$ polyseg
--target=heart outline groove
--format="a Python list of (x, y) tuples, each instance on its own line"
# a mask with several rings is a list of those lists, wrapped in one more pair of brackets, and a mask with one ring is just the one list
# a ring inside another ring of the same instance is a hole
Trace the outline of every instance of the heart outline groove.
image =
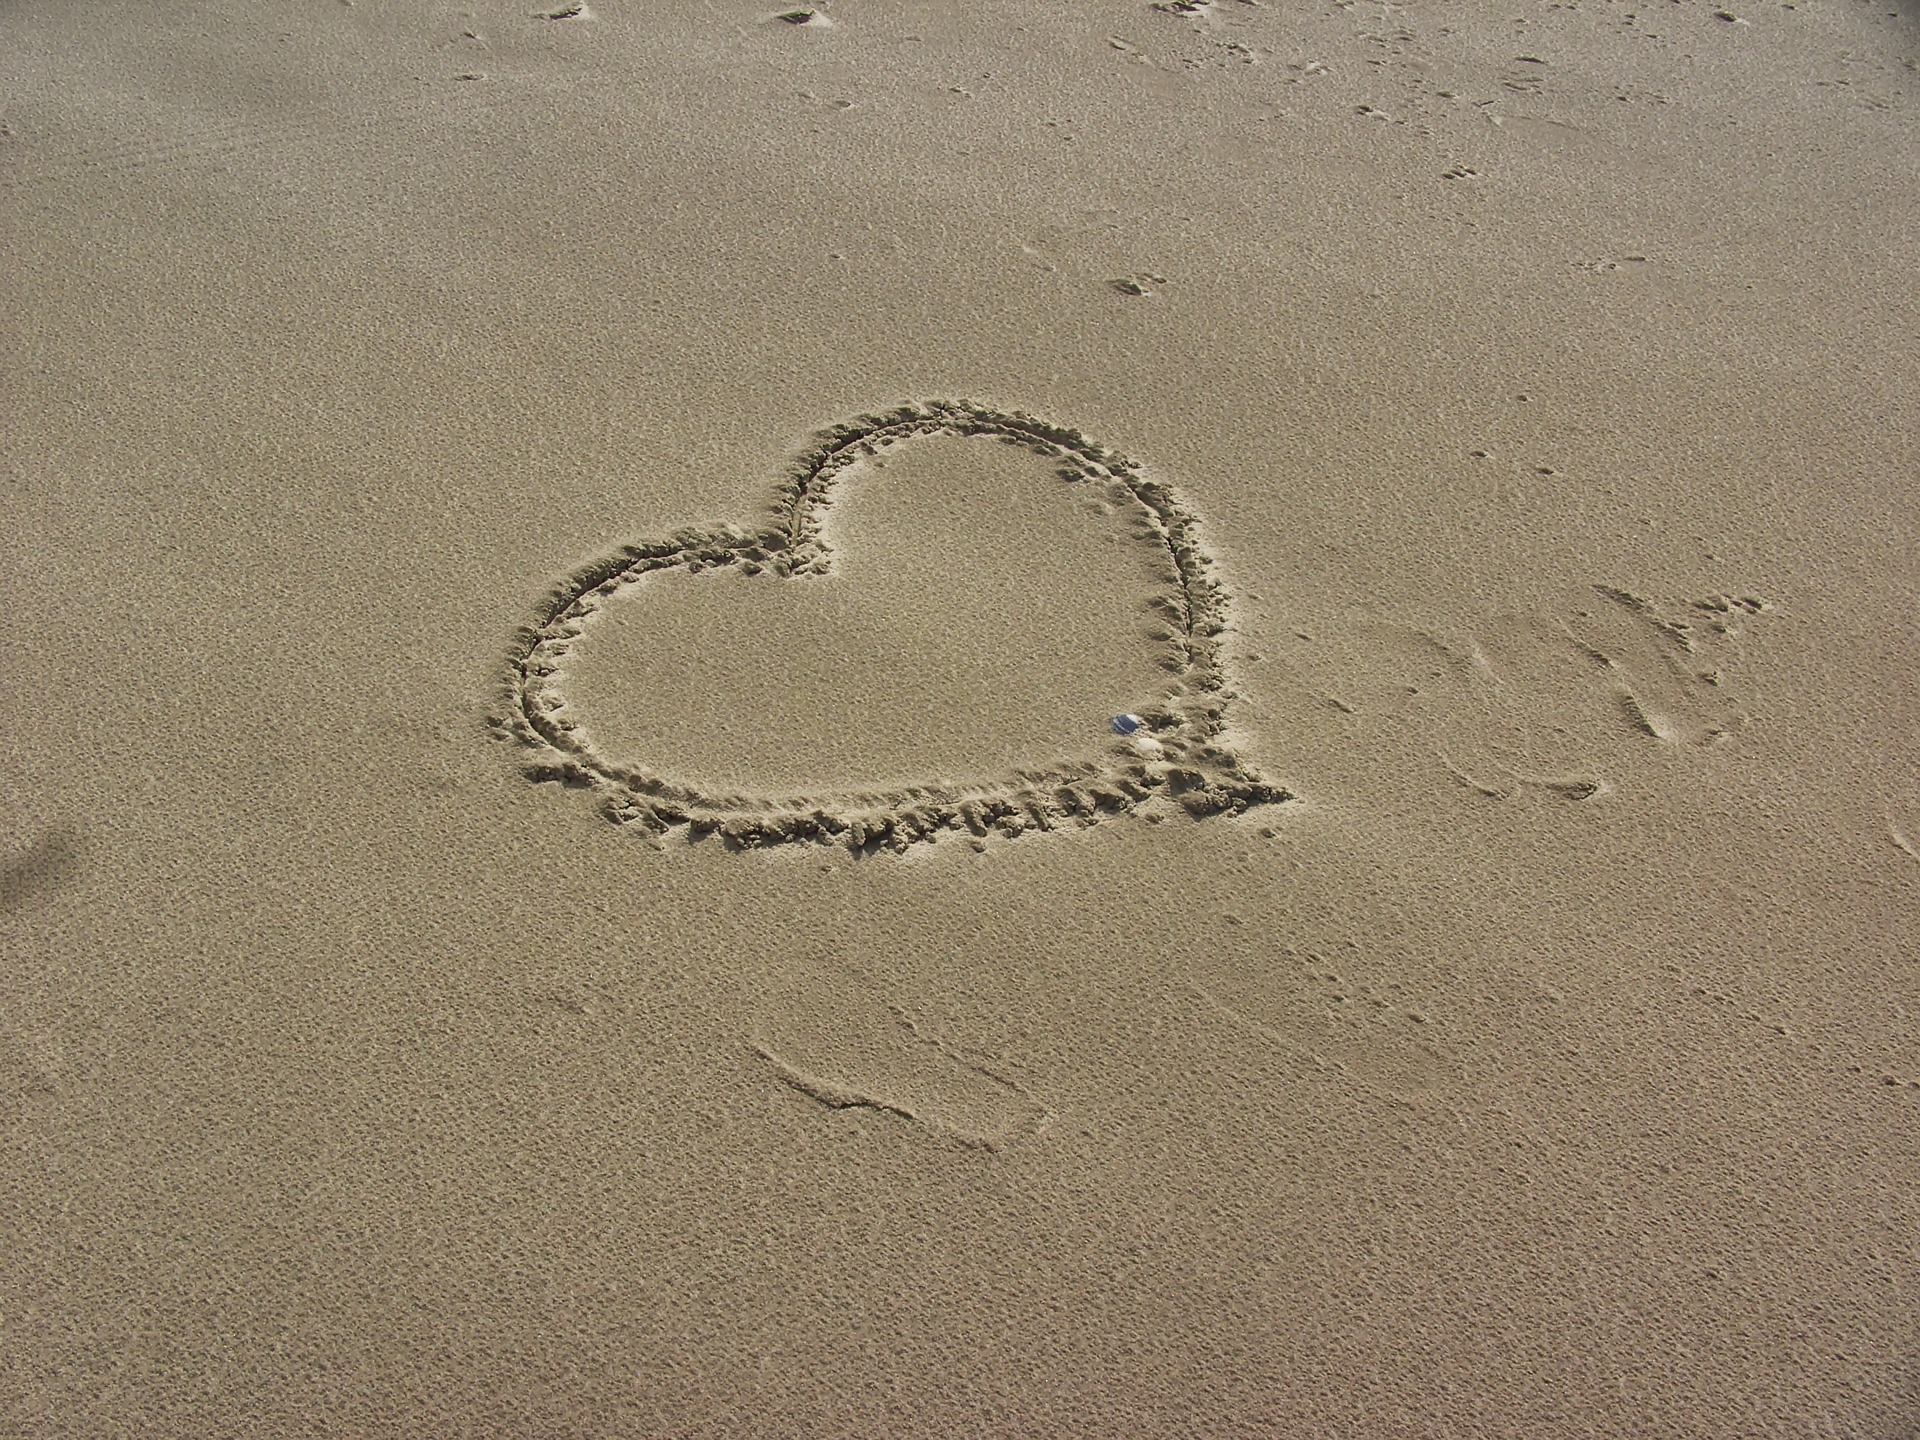
[[(1200, 541), (1198, 521), (1169, 487), (1131, 460), (1071, 429), (1022, 412), (1003, 412), (971, 401), (931, 400), (859, 417), (823, 430), (780, 480), (767, 524), (752, 533), (730, 525), (625, 544), (575, 569), (549, 591), (532, 621), (514, 632), (503, 684), (504, 712), (491, 726), (530, 752), (520, 767), (527, 778), (595, 791), (607, 818), (655, 837), (683, 828), (691, 839), (714, 834), (732, 849), (797, 841), (842, 846), (857, 853), (904, 848), (952, 829), (1009, 836), (1087, 824), (1165, 798), (1195, 817), (1231, 813), (1295, 798), (1240, 759), (1225, 737), (1228, 689), (1222, 663), (1229, 600)], [(702, 789), (598, 753), (570, 710), (561, 685), (562, 660), (594, 614), (646, 574), (727, 567), (786, 578), (830, 573), (830, 552), (822, 533), (839, 473), (902, 442), (937, 435), (998, 437), (1057, 462), (1061, 480), (1117, 483), (1133, 498), (1151, 542), (1164, 546), (1176, 583), (1164, 605), (1176, 655), (1164, 693), (1138, 711), (1143, 734), (1111, 744), (1102, 755), (1019, 769), (1005, 780), (811, 796), (764, 797)]]

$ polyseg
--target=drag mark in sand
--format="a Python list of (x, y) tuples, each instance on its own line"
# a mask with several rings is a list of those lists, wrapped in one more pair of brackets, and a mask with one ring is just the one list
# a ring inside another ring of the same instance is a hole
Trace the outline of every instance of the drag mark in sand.
[[(728, 526), (626, 544), (580, 567), (556, 585), (511, 646), (497, 731), (532, 752), (522, 768), (530, 778), (594, 791), (610, 819), (649, 834), (715, 835), (734, 848), (803, 841), (865, 851), (905, 847), (955, 829), (1009, 836), (1081, 825), (1164, 800), (1198, 818), (1293, 798), (1240, 760), (1226, 737), (1227, 681), (1222, 650), (1229, 599), (1200, 540), (1197, 519), (1173, 490), (1132, 461), (1065, 426), (968, 402), (935, 400), (862, 417), (824, 431), (778, 483), (768, 521), (752, 532)], [(887, 789), (788, 795), (728, 793), (617, 758), (598, 748), (570, 704), (563, 658), (597, 613), (644, 577), (671, 570), (792, 578), (830, 575), (834, 567), (824, 533), (837, 477), (890, 448), (934, 436), (994, 437), (1046, 457), (1061, 483), (1101, 485), (1131, 512), (1140, 544), (1150, 547), (1172, 582), (1155, 603), (1170, 632), (1169, 676), (1160, 694), (1136, 707), (1144, 734), (1089, 741), (1087, 750), (980, 784), (934, 780)]]
[(830, 1109), (870, 1108), (918, 1123), (921, 1117), (905, 1105), (799, 1069), (768, 1048), (756, 1043), (752, 1048), (754, 1053), (769, 1064), (782, 1082)]
[(949, 1138), (965, 1148), (997, 1153), (1002, 1149), (1003, 1138), (965, 1128), (938, 1114), (923, 1113), (909, 1102), (801, 1069), (761, 1042), (751, 1045), (752, 1052), (767, 1063), (782, 1083), (830, 1110), (868, 1109), (895, 1116)]
[(1920, 864), (1920, 849), (1889, 815), (1887, 822), (1888, 835), (1893, 845), (1910, 859)]

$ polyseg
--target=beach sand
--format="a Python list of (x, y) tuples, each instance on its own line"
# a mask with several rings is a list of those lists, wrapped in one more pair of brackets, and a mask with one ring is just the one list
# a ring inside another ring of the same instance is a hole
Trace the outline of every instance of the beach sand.
[[(824, 4), (803, 24), (748, 5), (298, 4), (13, 5), (2, 15), (4, 824), (0, 877), (0, 1433), (12, 1436), (1912, 1436), (1920, 1431), (1920, 499), (1919, 14), (1899, 0), (1744, 4)], [(905, 406), (946, 419), (833, 469), (822, 456)]]

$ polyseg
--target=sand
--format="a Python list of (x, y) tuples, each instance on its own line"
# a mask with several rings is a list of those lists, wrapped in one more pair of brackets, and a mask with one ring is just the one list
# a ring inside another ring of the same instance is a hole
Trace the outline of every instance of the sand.
[[(832, 0), (803, 25), (735, 5), (14, 5), (2, 16), (4, 821), (0, 867), (0, 1434), (27, 1436), (1079, 1435), (1908, 1437), (1920, 1432), (1920, 658), (1918, 14), (1893, 3), (885, 5)], [(822, 447), (932, 401), (1048, 427), (1061, 454), (943, 430), (854, 456), (800, 532), (782, 497)]]

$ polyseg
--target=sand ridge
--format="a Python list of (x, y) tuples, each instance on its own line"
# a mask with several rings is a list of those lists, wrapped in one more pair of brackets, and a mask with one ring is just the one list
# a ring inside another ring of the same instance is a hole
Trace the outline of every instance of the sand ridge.
[[(1200, 539), (1197, 519), (1172, 488), (1126, 457), (1063, 425), (966, 401), (932, 400), (860, 417), (824, 431), (781, 481), (768, 523), (751, 534), (730, 526), (629, 543), (582, 566), (555, 586), (534, 620), (515, 635), (505, 677), (506, 714), (490, 720), (494, 730), (532, 752), (521, 765), (528, 778), (594, 790), (608, 818), (651, 835), (682, 829), (741, 847), (807, 840), (861, 851), (905, 847), (956, 827), (1011, 836), (1130, 812), (1144, 803), (1169, 798), (1191, 816), (1235, 813), (1292, 797), (1238, 758), (1227, 735), (1228, 687), (1221, 644), (1228, 627), (1228, 596)], [(957, 786), (938, 780), (891, 790), (782, 796), (730, 793), (699, 785), (608, 755), (588, 734), (569, 703), (563, 660), (596, 614), (641, 578), (668, 570), (766, 572), (782, 578), (827, 575), (833, 564), (824, 531), (836, 481), (848, 468), (893, 446), (938, 434), (998, 438), (1059, 462), (1057, 477), (1068, 483), (1103, 482), (1130, 501), (1143, 542), (1166, 558), (1170, 583), (1157, 603), (1171, 626), (1170, 679), (1163, 693), (1139, 711), (1142, 732), (1089, 753), (985, 783)]]

